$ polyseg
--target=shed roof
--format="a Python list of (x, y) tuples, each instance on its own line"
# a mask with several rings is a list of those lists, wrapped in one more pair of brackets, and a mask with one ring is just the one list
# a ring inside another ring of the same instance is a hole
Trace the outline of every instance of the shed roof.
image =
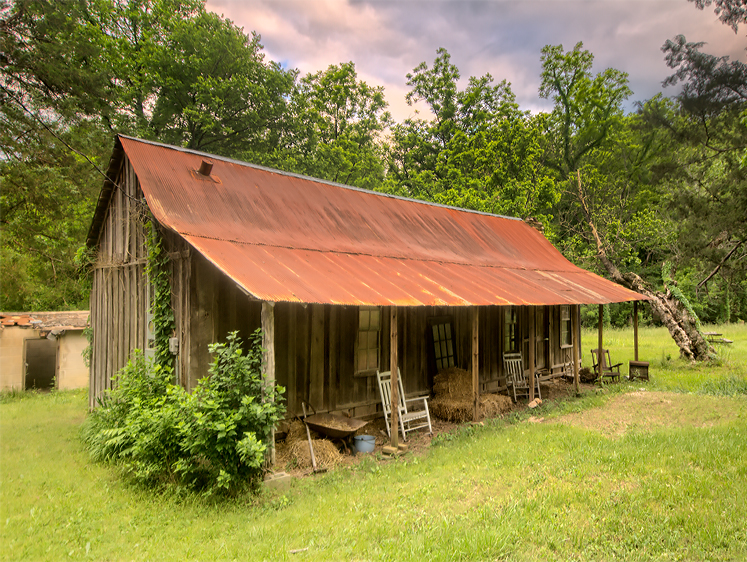
[(52, 329), (61, 330), (84, 330), (88, 325), (89, 311), (60, 311), (38, 312), (0, 312), (0, 328), (16, 326), (34, 328), (42, 330), (48, 330)]
[[(388, 195), (279, 171), (190, 150), (119, 136), (113, 153), (109, 176), (117, 171), (124, 155), (130, 160), (150, 210), (161, 224), (172, 229), (252, 296), (260, 300), (312, 303), (415, 306), (598, 304), (646, 299), (640, 295), (572, 264), (536, 230), (517, 219), (449, 207)], [(89, 244), (96, 244), (115, 183), (105, 183), (89, 236)], [(214, 163), (209, 178), (197, 171), (204, 159)]]

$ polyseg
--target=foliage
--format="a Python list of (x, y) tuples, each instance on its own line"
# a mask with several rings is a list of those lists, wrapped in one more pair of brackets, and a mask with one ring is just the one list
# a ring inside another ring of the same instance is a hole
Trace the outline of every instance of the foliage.
[(338, 65), (330, 65), (327, 70), (308, 75), (302, 78), (292, 97), (292, 110), (294, 119), (283, 159), (276, 164), (296, 172), (349, 185), (370, 189), (378, 187), (384, 178), (382, 135), (391, 121), (382, 87), (372, 87), (358, 79), (354, 64), (349, 62)]
[(174, 466), (183, 481), (192, 486), (211, 486), (213, 490), (228, 491), (236, 490), (246, 481), (254, 481), (260, 475), (266, 449), (272, 438), (272, 430), (285, 411), (282, 401), (283, 387), (268, 385), (261, 375), (261, 334), (258, 329), (252, 336), (250, 351), (244, 354), (237, 332), (229, 333), (225, 342), (208, 346), (213, 357), (208, 376), (200, 380), (197, 387), (183, 402), (183, 420), (180, 428), (185, 455)]
[(425, 101), (434, 116), (430, 121), (418, 118), (410, 119), (393, 127), (387, 190), (398, 194), (481, 211), (524, 217), (533, 217), (549, 224), (557, 197), (554, 182), (542, 172), (540, 132), (544, 117), (533, 117), (519, 110), (509, 84), (505, 80), (493, 86), (493, 76), (470, 77), (466, 89), (460, 90), (457, 83), (461, 75), (447, 51), (441, 47), (431, 69), (424, 61), (406, 76), (412, 89), (407, 96), (408, 104)]
[(66, 126), (40, 114), (31, 117), (16, 110), (12, 104), (0, 103), (0, 222), (3, 231), (0, 252), (4, 275), (0, 306), (4, 310), (58, 310), (86, 308), (90, 286), (87, 278), (75, 263), (76, 251), (85, 238), (94, 209), (100, 176), (84, 158), (68, 150), (66, 145), (74, 144), (93, 156), (94, 161), (101, 163), (105, 159), (107, 139), (95, 122), (85, 120)]
[(154, 337), (155, 361), (158, 366), (173, 371), (174, 358), (169, 349), (169, 340), (175, 333), (175, 320), (171, 300), (171, 287), (169, 275), (169, 258), (163, 247), (157, 225), (151, 220), (146, 223), (146, 244), (148, 252), (148, 260), (146, 266), (146, 273), (153, 293), (152, 295), (150, 312), (152, 316)]
[(213, 494), (234, 494), (247, 485), (254, 485), (261, 475), (264, 455), (273, 427), (283, 414), (282, 387), (266, 387), (261, 372), (260, 334), (258, 330), (252, 337), (250, 350), (246, 354), (236, 332), (229, 334), (225, 343), (210, 345), (214, 358), (207, 378), (202, 379), (192, 394), (172, 384), (172, 369), (153, 363), (138, 352), (116, 376), (114, 389), (107, 391), (100, 405), (88, 417), (82, 431), (83, 439), (94, 460), (118, 465), (136, 482), (150, 486), (174, 485)]
[[(649, 117), (652, 126), (667, 131), (678, 145), (678, 151), (666, 152), (661, 177), (668, 187), (665, 199), (679, 225), (678, 232), (681, 268), (686, 269), (699, 282), (693, 283), (690, 297), (693, 302), (704, 301), (704, 320), (747, 318), (743, 282), (747, 275), (747, 175), (745, 156), (747, 152), (747, 64), (703, 52), (704, 43), (692, 43), (680, 35), (664, 43), (665, 60), (674, 73), (664, 82), (664, 86), (681, 85), (680, 93), (676, 97), (677, 106), (674, 112), (653, 112)], [(713, 4), (722, 21), (737, 31), (739, 25), (747, 22), (744, 4), (729, 0), (694, 0), (700, 9)]]
[(548, 152), (548, 164), (565, 178), (579, 168), (585, 156), (593, 150), (603, 147), (622, 115), (622, 104), (632, 93), (628, 86), (628, 78), (626, 73), (610, 68), (594, 76), (591, 71), (594, 58), (591, 52), (583, 49), (583, 43), (578, 42), (571, 51), (565, 52), (562, 45), (543, 47), (541, 56), (542, 70), (539, 93), (542, 98), (552, 98), (555, 105), (550, 119), (547, 123), (550, 146)]

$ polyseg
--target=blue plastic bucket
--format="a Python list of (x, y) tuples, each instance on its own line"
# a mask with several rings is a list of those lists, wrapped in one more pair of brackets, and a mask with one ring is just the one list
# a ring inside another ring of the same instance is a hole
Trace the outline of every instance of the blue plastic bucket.
[(354, 437), (354, 448), (357, 453), (369, 453), (374, 451), (375, 445), (375, 437), (371, 435), (358, 435)]

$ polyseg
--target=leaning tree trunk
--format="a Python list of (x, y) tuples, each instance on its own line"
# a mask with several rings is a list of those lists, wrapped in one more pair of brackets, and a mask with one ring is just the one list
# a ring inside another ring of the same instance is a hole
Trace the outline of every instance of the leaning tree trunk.
[(693, 361), (707, 360), (714, 351), (699, 329), (699, 323), (697, 318), (671, 290), (665, 275), (665, 292), (658, 291), (636, 274), (631, 272), (622, 273), (608, 257), (600, 236), (585, 200), (581, 187), (580, 173), (578, 173), (578, 196), (588, 225), (590, 229), (597, 248), (597, 256), (613, 281), (649, 298), (649, 303), (655, 315), (665, 324), (674, 340), (679, 347), (681, 356)]

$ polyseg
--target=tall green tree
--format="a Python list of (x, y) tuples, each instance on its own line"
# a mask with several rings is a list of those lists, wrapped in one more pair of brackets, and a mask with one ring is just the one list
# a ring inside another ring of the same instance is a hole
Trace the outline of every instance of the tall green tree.
[[(680, 223), (680, 244), (683, 264), (698, 278), (693, 281), (695, 295), (701, 300), (726, 303), (709, 311), (713, 320), (729, 320), (733, 316), (747, 317), (747, 170), (747, 65), (740, 61), (703, 52), (704, 43), (692, 43), (681, 35), (664, 43), (665, 60), (674, 73), (663, 82), (665, 86), (680, 86), (680, 91), (675, 97), (678, 112), (651, 114), (652, 123), (666, 130), (681, 143), (681, 150), (667, 154), (667, 166), (661, 178), (677, 188), (670, 190), (670, 203), (675, 217)], [(721, 20), (736, 32), (741, 24), (747, 23), (747, 10), (742, 2), (731, 0), (695, 0), (700, 10), (713, 4)]]
[(432, 115), (431, 119), (409, 119), (393, 128), (389, 175), (394, 185), (393, 190), (404, 195), (482, 211), (537, 218), (547, 225), (557, 194), (554, 183), (546, 174), (541, 162), (540, 134), (543, 117), (534, 117), (519, 110), (509, 84), (505, 80), (495, 85), (492, 76), (470, 77), (464, 90), (459, 87), (460, 72), (445, 49), (439, 49), (431, 68), (424, 61), (406, 76), (411, 89), (407, 96), (408, 103), (425, 102)]
[(324, 71), (308, 74), (301, 79), (293, 95), (291, 109), (294, 121), (284, 157), (278, 165), (304, 174), (360, 187), (374, 189), (384, 181), (384, 136), (392, 121), (382, 87), (373, 87), (358, 78), (354, 63), (349, 62), (338, 65), (331, 65)]
[(269, 160), (282, 144), (289, 98), (297, 75), (265, 60), (258, 35), (248, 36), (231, 22), (206, 11), (203, 0), (19, 0), (12, 3), (0, 0), (0, 171), (3, 268), (17, 274), (3, 284), (0, 307), (22, 309), (85, 307), (87, 288), (80, 282), (72, 259), (84, 241), (115, 133), (123, 133), (256, 161)]
[(592, 71), (593, 55), (579, 42), (572, 51), (565, 52), (561, 46), (547, 46), (542, 51), (542, 78), (539, 95), (552, 98), (555, 104), (548, 131), (549, 137), (548, 164), (559, 173), (566, 187), (560, 210), (566, 224), (582, 225), (581, 229), (576, 228), (576, 240), (585, 241), (595, 253), (599, 264), (611, 279), (648, 297), (654, 315), (666, 325), (683, 355), (692, 360), (706, 359), (712, 350), (699, 328), (699, 321), (692, 308), (670, 280), (669, 268), (665, 268), (661, 277), (665, 283), (665, 291), (657, 290), (658, 283), (651, 283), (636, 272), (636, 257), (631, 251), (630, 243), (651, 227), (661, 231), (663, 222), (655, 210), (635, 204), (640, 191), (637, 177), (651, 145), (646, 138), (632, 138), (624, 133), (622, 103), (630, 94), (625, 73), (612, 69), (594, 75)]

